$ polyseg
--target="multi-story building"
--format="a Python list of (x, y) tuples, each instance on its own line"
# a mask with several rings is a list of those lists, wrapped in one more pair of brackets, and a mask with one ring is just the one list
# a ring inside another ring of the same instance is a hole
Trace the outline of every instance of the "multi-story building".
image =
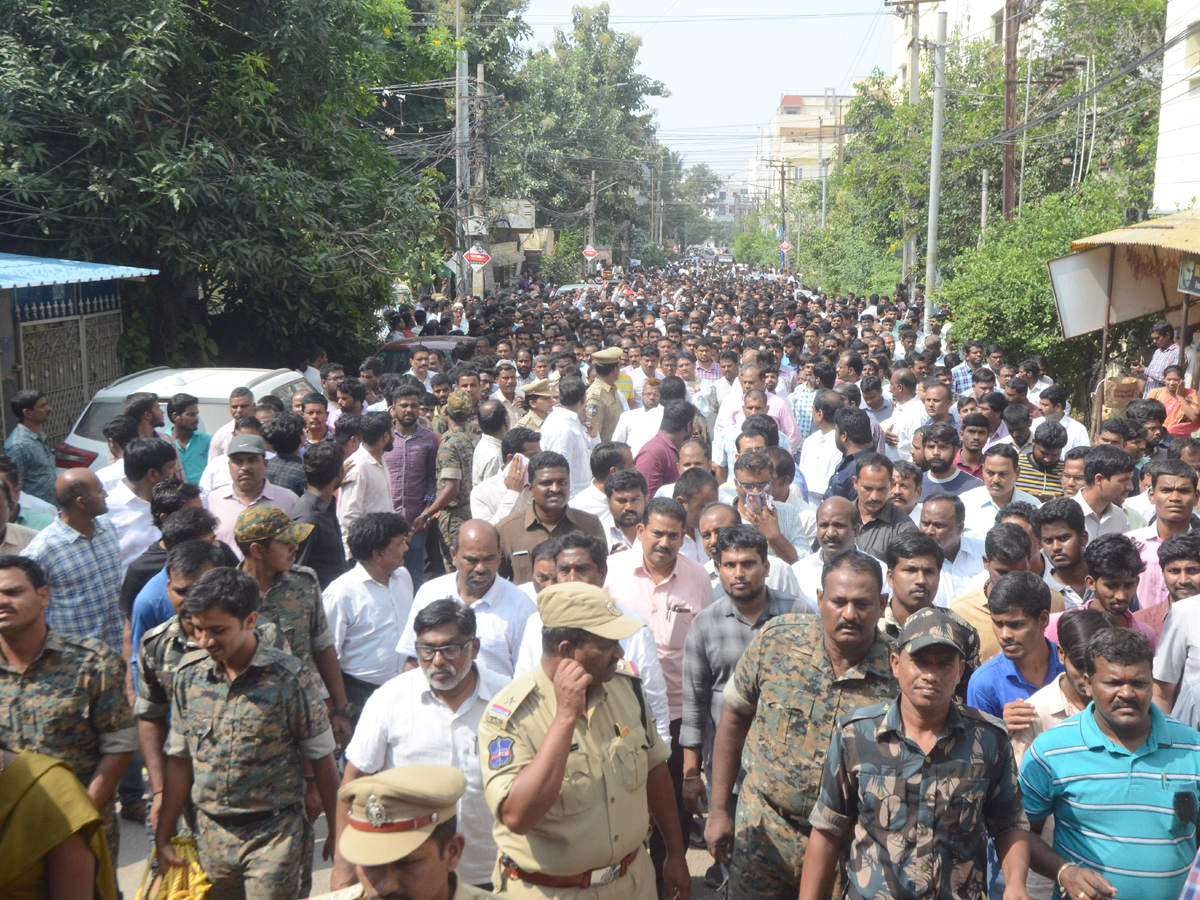
[[(1200, 31), (1164, 52), (1157, 154), (1153, 203), (1155, 213), (1172, 213), (1190, 208), (1200, 203)], [(1166, 40), (1170, 40), (1200, 21), (1200, 0), (1169, 0), (1167, 11)]]
[(820, 178), (823, 164), (833, 164), (838, 158), (840, 145), (844, 139), (844, 116), (852, 95), (837, 95), (833, 89), (827, 89), (825, 93), (805, 95), (787, 94), (782, 96), (775, 114), (768, 125), (761, 130), (750, 168), (751, 176), (750, 190), (760, 196), (777, 193), (782, 178), (788, 181), (814, 180)]
[(746, 182), (725, 178), (716, 192), (709, 197), (708, 207), (704, 210), (707, 217), (719, 222), (737, 222), (751, 215), (751, 199)]

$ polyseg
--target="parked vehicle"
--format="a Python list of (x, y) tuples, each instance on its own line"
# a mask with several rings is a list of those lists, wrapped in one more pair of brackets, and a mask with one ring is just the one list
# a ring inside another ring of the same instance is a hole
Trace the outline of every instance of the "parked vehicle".
[(389, 342), (378, 349), (375, 354), (383, 360), (385, 372), (403, 374), (409, 371), (411, 347), (420, 346), (439, 353), (445, 358), (463, 336), (441, 336), (401, 338)]
[(200, 431), (211, 434), (229, 420), (229, 395), (234, 388), (244, 386), (250, 389), (256, 401), (269, 394), (277, 395), (289, 409), (293, 393), (312, 388), (299, 372), (290, 369), (226, 368), (177, 368), (157, 367), (120, 378), (96, 393), (81, 414), (64, 441), (55, 448), (56, 464), (62, 468), (84, 468), (99, 469), (108, 464), (108, 446), (103, 434), (103, 427), (112, 418), (122, 413), (124, 400), (130, 394), (140, 392), (156, 392), (164, 409), (170, 397), (180, 392), (197, 396), (200, 416)]

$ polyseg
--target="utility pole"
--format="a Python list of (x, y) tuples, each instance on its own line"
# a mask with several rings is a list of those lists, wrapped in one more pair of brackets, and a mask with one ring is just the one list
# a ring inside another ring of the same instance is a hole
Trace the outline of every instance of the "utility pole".
[[(911, 33), (909, 68), (909, 90), (908, 103), (913, 106), (919, 104), (920, 43), (921, 45), (920, 28), (919, 2), (913, 2), (910, 11), (912, 28)], [(910, 300), (915, 296), (915, 281), (911, 274), (915, 267), (916, 245), (915, 223), (910, 220), (903, 251), (903, 271), (908, 287), (908, 296)]]
[[(589, 224), (588, 225), (588, 244), (594, 246), (595, 234), (595, 215), (596, 209), (595, 186), (595, 170), (593, 169), (590, 176)], [(592, 260), (588, 259), (585, 264), (587, 274), (590, 275), (592, 271)]]
[[(1004, 77), (1004, 130), (1010, 133), (1016, 126), (1016, 99), (1017, 61), (1020, 0), (1005, 0), (1004, 11), (1005, 20)], [(1003, 142), (1002, 197), (1002, 212), (1006, 219), (1012, 219), (1015, 200), (1016, 142), (1011, 133)]]
[[(786, 162), (781, 160), (780, 165), (781, 184), (780, 191), (781, 227), (780, 237), (782, 242), (787, 240), (787, 212), (786, 189)], [(788, 256), (781, 251), (781, 269), (786, 272), (787, 270), (787, 262)]]
[(462, 257), (468, 248), (466, 205), (469, 191), (467, 151), (468, 147), (468, 130), (466, 58), (466, 51), (462, 44), (462, 11), (461, 0), (456, 0), (455, 11), (455, 32), (457, 45), (455, 77), (455, 119), (454, 138), (455, 160), (455, 202), (456, 234), (459, 253), (457, 292), (460, 296), (468, 293), (467, 264)]
[(823, 123), (824, 115), (818, 117), (818, 164), (819, 174), (822, 180), (822, 201), (819, 222), (819, 230), (823, 230), (825, 226), (825, 201), (826, 195), (825, 172), (823, 148)]
[[(483, 216), (486, 203), (485, 173), (486, 169), (486, 151), (483, 126), (484, 118), (484, 64), (478, 62), (475, 98), (476, 127), (475, 132), (475, 157), (474, 186), (470, 215), (478, 221)], [(472, 290), (482, 296), (487, 289), (488, 276), (490, 275), (494, 286), (495, 263), (491, 263), (474, 274)], [(485, 234), (481, 240), (484, 248), (490, 251), (490, 235)]]
[(946, 81), (946, 59), (948, 12), (940, 11), (937, 15), (937, 41), (935, 49), (934, 88), (930, 180), (928, 210), (925, 308), (924, 312), (925, 332), (929, 335), (933, 311), (932, 295), (936, 286), (941, 163)]
[(981, 233), (985, 231), (987, 226), (988, 208), (989, 172), (986, 167), (982, 171), (981, 205), (980, 224)]

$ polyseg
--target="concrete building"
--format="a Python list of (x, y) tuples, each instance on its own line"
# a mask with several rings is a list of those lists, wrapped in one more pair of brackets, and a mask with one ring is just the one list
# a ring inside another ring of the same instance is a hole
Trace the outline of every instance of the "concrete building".
[[(936, 39), (937, 13), (948, 12), (948, 33), (970, 40), (986, 39), (1000, 44), (1004, 39), (1004, 0), (941, 0), (941, 2), (923, 2), (919, 4), (919, 39), (932, 42)], [(906, 85), (909, 77), (910, 50), (913, 34), (911, 15), (897, 15), (893, 24), (892, 59), (892, 74), (897, 77), (897, 85)], [(922, 67), (929, 65), (924, 54)]]
[(724, 177), (719, 188), (709, 199), (709, 205), (705, 212), (707, 218), (720, 222), (737, 222), (749, 216), (752, 210), (752, 204), (747, 182)]
[[(1200, 202), (1200, 33), (1196, 33), (1166, 51), (1164, 55), (1159, 128), (1153, 202), (1155, 213), (1167, 214), (1187, 209)], [(1169, 0), (1167, 11), (1166, 40), (1170, 40), (1200, 20), (1200, 0)]]
[(843, 125), (846, 109), (853, 96), (836, 94), (832, 88), (823, 94), (783, 95), (770, 124), (761, 130), (751, 165), (750, 190), (760, 197), (779, 192), (781, 174), (788, 182), (820, 179), (822, 161), (832, 166), (838, 158), (839, 146), (844, 139)]

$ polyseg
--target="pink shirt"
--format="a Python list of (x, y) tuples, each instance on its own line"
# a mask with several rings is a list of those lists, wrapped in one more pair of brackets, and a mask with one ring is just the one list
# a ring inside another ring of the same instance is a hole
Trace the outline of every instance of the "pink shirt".
[(1133, 539), (1146, 568), (1140, 576), (1137, 588), (1138, 607), (1143, 610), (1168, 600), (1168, 594), (1158, 557), (1158, 550), (1164, 541), (1158, 536), (1157, 522), (1145, 528), (1126, 532), (1126, 536)]
[(217, 518), (218, 522), (215, 534), (218, 540), (225, 542), (239, 559), (243, 557), (236, 543), (234, 536), (237, 519), (241, 512), (251, 506), (262, 504), (277, 506), (290, 515), (297, 497), (290, 489), (277, 487), (268, 481), (264, 481), (264, 488), (260, 495), (253, 503), (245, 504), (234, 493), (232, 484), (226, 485), (210, 493), (205, 502), (207, 509)]
[(654, 637), (667, 688), (671, 720), (682, 718), (682, 675), (685, 642), (689, 628), (696, 615), (712, 603), (712, 588), (708, 574), (699, 563), (679, 555), (673, 572), (659, 584), (655, 584), (644, 564), (643, 550), (640, 541), (632, 549), (609, 556), (608, 573), (604, 588), (619, 602), (646, 620)]
[[(781, 434), (781, 447), (785, 436), (791, 452), (795, 452), (799, 448), (801, 441), (801, 436), (794, 417), (788, 403), (774, 393), (766, 392), (768, 400), (766, 414), (776, 421)], [(746, 416), (740, 404), (728, 417), (726, 426), (736, 428)]]
[[(1127, 625), (1145, 635), (1151, 643), (1152, 648), (1156, 648), (1158, 641), (1158, 636), (1151, 626), (1135, 618), (1131, 612), (1125, 611), (1124, 616)], [(1070, 610), (1060, 613), (1052, 613), (1045, 634), (1046, 638), (1056, 643), (1058, 639), (1057, 630), (1058, 620)], [(1099, 608), (1094, 599), (1085, 604), (1084, 608)]]

